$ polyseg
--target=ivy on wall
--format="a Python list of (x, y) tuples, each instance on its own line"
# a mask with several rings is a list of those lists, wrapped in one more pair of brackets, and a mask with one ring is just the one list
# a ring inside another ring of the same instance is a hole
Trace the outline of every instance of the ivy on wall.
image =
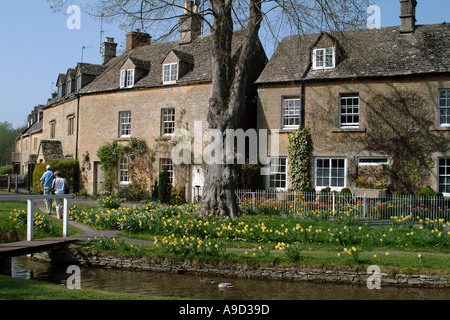
[(289, 134), (289, 144), (288, 148), (289, 162), (289, 175), (291, 183), (291, 188), (295, 190), (307, 190), (312, 188), (311, 172), (312, 160), (312, 140), (310, 128), (306, 127), (301, 127)]
[(118, 179), (118, 171), (119, 159), (123, 156), (129, 156), (129, 173), (132, 184), (131, 188), (136, 189), (135, 191), (139, 193), (146, 192), (151, 184), (146, 178), (147, 177), (152, 176), (150, 174), (154, 160), (154, 156), (152, 150), (149, 149), (146, 141), (134, 138), (132, 138), (128, 145), (122, 146), (116, 141), (103, 145), (96, 153), (100, 160), (104, 176), (103, 184), (104, 188), (104, 191), (112, 192), (116, 186)]

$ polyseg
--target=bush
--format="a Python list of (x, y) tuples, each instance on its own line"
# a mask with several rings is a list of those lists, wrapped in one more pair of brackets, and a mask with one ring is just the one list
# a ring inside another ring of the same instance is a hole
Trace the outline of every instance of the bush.
[(174, 205), (178, 205), (186, 203), (185, 187), (181, 186), (179, 186), (171, 189), (171, 198), (170, 203)]
[(350, 202), (352, 198), (352, 191), (348, 188), (343, 188), (340, 193), (341, 199), (347, 202)]
[(66, 178), (69, 185), (70, 193), (78, 193), (79, 191), (80, 174), (79, 163), (77, 160), (69, 159), (71, 160), (54, 160), (43, 163), (36, 164), (33, 173), (33, 188), (35, 193), (41, 193), (41, 184), (40, 180), (43, 174), (46, 170), (46, 166), (51, 165), (53, 172), (60, 171), (63, 178)]
[(330, 197), (331, 189), (330, 187), (327, 187), (320, 190), (320, 194), (319, 201), (322, 202), (329, 202)]
[(436, 192), (429, 186), (424, 187), (419, 193), (419, 196), (425, 196), (432, 197), (436, 196)]
[(160, 173), (159, 179), (158, 190), (158, 198), (161, 203), (169, 203), (171, 194), (171, 187), (169, 179), (169, 174), (167, 170), (165, 170)]
[(13, 173), (13, 169), (12, 165), (8, 165), (0, 167), (0, 175), (12, 174)]

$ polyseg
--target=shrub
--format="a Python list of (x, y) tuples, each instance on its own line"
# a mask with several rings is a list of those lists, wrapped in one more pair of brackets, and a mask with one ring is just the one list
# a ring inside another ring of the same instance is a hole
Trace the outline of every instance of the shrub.
[(429, 186), (424, 187), (419, 193), (419, 196), (425, 196), (432, 197), (436, 196), (436, 192)]
[(12, 174), (13, 173), (13, 169), (12, 165), (8, 165), (0, 167), (0, 175)]
[(343, 188), (340, 193), (341, 199), (346, 202), (350, 202), (352, 198), (352, 191), (348, 188)]
[(176, 205), (187, 203), (186, 202), (185, 187), (181, 186), (177, 186), (171, 189), (171, 198), (170, 203)]
[(46, 165), (51, 165), (53, 172), (60, 171), (63, 178), (66, 178), (69, 185), (70, 192), (76, 193), (79, 192), (80, 173), (79, 164), (77, 160), (70, 159), (68, 160), (54, 160), (43, 163), (36, 164), (33, 173), (33, 187), (35, 193), (41, 193), (41, 186), (40, 180), (43, 174), (46, 170)]
[(171, 187), (169, 179), (169, 174), (168, 172), (165, 168), (160, 174), (159, 178), (158, 191), (158, 198), (161, 203), (169, 203), (170, 199), (171, 191)]

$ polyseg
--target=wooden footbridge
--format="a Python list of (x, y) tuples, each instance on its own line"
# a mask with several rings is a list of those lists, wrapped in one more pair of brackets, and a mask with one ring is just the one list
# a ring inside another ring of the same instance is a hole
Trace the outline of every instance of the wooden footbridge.
[[(0, 244), (0, 274), (11, 274), (11, 258), (17, 256), (31, 254), (57, 248), (71, 243), (78, 240), (75, 238), (69, 238), (69, 200), (73, 196), (65, 193), (60, 195), (0, 195), (0, 202), (5, 201), (27, 201), (27, 241)], [(33, 201), (38, 200), (44, 200), (47, 199), (63, 199), (63, 238), (50, 238), (34, 240), (34, 205)]]

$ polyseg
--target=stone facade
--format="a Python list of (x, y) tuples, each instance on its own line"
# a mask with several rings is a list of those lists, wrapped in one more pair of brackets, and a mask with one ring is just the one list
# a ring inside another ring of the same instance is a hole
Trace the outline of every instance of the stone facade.
[[(368, 128), (366, 116), (367, 104), (375, 95), (379, 94), (387, 96), (402, 90), (406, 90), (417, 94), (429, 102), (429, 107), (423, 110), (429, 120), (433, 125), (429, 128), (430, 134), (448, 139), (450, 138), (450, 128), (438, 126), (438, 93), (440, 88), (450, 88), (450, 76), (423, 76), (395, 79), (371, 79), (355, 81), (337, 80), (322, 82), (309, 81), (303, 83), (303, 95), (304, 107), (302, 123), (311, 129), (313, 144), (313, 158), (346, 158), (346, 182), (345, 187), (356, 188), (356, 178), (371, 171), (369, 177), (377, 176), (375, 171), (379, 170), (380, 166), (361, 166), (357, 163), (359, 158), (382, 158), (388, 156), (369, 150), (366, 142)], [(282, 129), (282, 101), (287, 98), (300, 98), (302, 94), (302, 84), (289, 84), (285, 85), (275, 84), (261, 86), (258, 91), (259, 100), (258, 113), (258, 128), (271, 130), (276, 129), (280, 130), (279, 137), (279, 156), (288, 157), (288, 136), (289, 132), (296, 129)], [(359, 97), (359, 126), (354, 128), (342, 128), (339, 124), (339, 97), (347, 93), (357, 93)], [(438, 187), (437, 174), (437, 165), (430, 174), (430, 184), (436, 191)], [(437, 164), (438, 158), (444, 156), (450, 156), (448, 152), (435, 151), (432, 156), (433, 162)]]

